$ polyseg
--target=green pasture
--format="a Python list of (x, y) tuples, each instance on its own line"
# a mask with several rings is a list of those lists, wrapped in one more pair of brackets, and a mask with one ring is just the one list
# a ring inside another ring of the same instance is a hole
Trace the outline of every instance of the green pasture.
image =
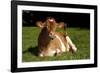
[[(74, 53), (68, 52), (64, 53), (59, 56), (47, 57), (42, 57), (42, 58), (38, 56), (37, 55), (37, 48), (38, 50), (37, 46), (37, 42), (38, 36), (40, 32), (41, 29), (37, 27), (22, 27), (22, 61), (25, 62), (41, 61), (48, 61), (63, 60), (76, 60), (85, 59), (89, 59), (90, 57), (90, 33), (89, 29), (77, 28), (68, 28), (67, 31), (68, 35), (69, 35), (73, 42), (76, 46), (78, 48), (77, 52), (73, 54)], [(45, 37), (44, 38), (45, 40)]]

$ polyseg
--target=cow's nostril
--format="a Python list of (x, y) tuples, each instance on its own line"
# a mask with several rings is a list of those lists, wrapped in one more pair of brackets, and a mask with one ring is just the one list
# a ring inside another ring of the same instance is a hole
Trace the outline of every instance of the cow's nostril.
[(51, 37), (51, 41), (52, 40), (55, 38)]

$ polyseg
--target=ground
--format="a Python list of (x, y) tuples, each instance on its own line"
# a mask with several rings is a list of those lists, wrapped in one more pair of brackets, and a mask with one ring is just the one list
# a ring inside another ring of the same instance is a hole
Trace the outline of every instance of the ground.
[(37, 48), (38, 50), (37, 46), (37, 42), (38, 36), (40, 32), (41, 29), (37, 27), (23, 27), (22, 30), (22, 61), (25, 62), (41, 61), (47, 61), (62, 60), (74, 60), (85, 59), (89, 59), (90, 57), (90, 33), (89, 29), (77, 28), (68, 28), (67, 30), (68, 34), (72, 40), (74, 44), (75, 44), (78, 49), (76, 53), (74, 53), (74, 54), (70, 52), (68, 54), (67, 52), (62, 54), (63, 55), (58, 56), (48, 57), (44, 57), (42, 58), (37, 56)]

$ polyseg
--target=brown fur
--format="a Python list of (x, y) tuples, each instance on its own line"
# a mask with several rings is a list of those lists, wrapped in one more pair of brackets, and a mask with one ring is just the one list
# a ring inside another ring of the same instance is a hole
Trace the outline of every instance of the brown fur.
[[(37, 26), (41, 28), (42, 28), (38, 38), (38, 42), (39, 56), (43, 57), (44, 56), (52, 56), (56, 54), (58, 55), (60, 53), (67, 51), (69, 51), (69, 47), (68, 42), (66, 38), (66, 34), (60, 32), (56, 32), (56, 28), (60, 28), (64, 27), (64, 23), (63, 22), (57, 23), (54, 18), (47, 18), (47, 19), (44, 23), (40, 21), (38, 23), (37, 21)], [(59, 36), (59, 37), (63, 43), (65, 47), (65, 51), (61, 50), (64, 49), (60, 46), (62, 46), (60, 41), (59, 40), (55, 35)]]

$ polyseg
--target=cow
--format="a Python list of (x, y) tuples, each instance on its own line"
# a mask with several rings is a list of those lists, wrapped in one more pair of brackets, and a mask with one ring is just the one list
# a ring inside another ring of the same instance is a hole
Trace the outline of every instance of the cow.
[(68, 35), (62, 32), (57, 32), (56, 29), (59, 28), (65, 28), (64, 25), (65, 25), (64, 22), (61, 22), (57, 23), (55, 19), (53, 17), (49, 17), (44, 21), (46, 22), (38, 21), (37, 20), (36, 25), (41, 28), (41, 29), (38, 39), (38, 51), (39, 49), (38, 55), (41, 57), (48, 56), (52, 56), (62, 54), (64, 52), (69, 52), (70, 50), (74, 52), (78, 51), (77, 50), (76, 46), (75, 46), (71, 40)]

